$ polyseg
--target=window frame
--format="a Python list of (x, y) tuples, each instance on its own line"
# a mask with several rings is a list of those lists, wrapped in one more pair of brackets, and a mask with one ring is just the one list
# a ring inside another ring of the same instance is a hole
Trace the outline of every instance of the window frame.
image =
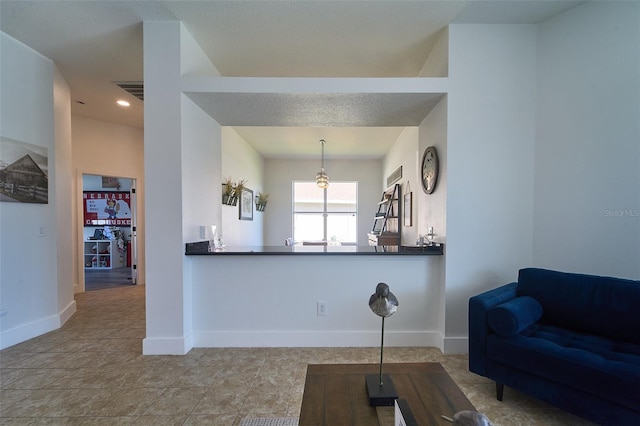
[(312, 215), (322, 215), (323, 230), (322, 235), (322, 241), (328, 242), (328, 232), (329, 216), (332, 215), (353, 215), (355, 218), (355, 239), (354, 244), (358, 244), (358, 195), (359, 181), (340, 181), (332, 182), (332, 184), (351, 184), (355, 185), (355, 199), (354, 201), (355, 209), (347, 211), (337, 210), (333, 210), (329, 211), (329, 201), (328, 188), (322, 188), (323, 196), (322, 210), (312, 211), (302, 211), (296, 210), (296, 184), (301, 183), (315, 185), (315, 181), (301, 180), (292, 181), (292, 202), (291, 206), (292, 212), (292, 234), (295, 242), (297, 240), (295, 231), (296, 215), (303, 215), (307, 214)]

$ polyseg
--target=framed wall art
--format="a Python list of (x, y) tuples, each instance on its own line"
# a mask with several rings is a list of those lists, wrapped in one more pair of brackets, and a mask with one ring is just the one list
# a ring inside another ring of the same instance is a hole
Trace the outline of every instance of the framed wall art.
[(412, 192), (410, 192), (404, 195), (403, 211), (404, 221), (404, 226), (407, 227), (411, 227), (412, 225)]
[(244, 187), (239, 197), (239, 220), (253, 220), (253, 191)]

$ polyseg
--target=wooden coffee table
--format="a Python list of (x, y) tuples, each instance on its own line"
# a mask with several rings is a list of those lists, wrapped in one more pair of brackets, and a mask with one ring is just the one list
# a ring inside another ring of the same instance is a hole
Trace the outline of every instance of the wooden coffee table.
[[(379, 373), (379, 364), (323, 364), (308, 366), (299, 424), (300, 426), (321, 425), (339, 426), (344, 425), (393, 425), (393, 407), (369, 407), (364, 375)], [(399, 397), (406, 400), (418, 425), (452, 425), (440, 416), (452, 417), (456, 412), (464, 410), (475, 410), (474, 407), (439, 363), (401, 363), (397, 364), (384, 364), (383, 372), (391, 376)]]

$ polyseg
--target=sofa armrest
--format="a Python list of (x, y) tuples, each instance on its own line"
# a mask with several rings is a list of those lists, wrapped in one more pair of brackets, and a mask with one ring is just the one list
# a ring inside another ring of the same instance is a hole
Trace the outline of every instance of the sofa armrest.
[(487, 311), (493, 307), (515, 298), (516, 294), (517, 283), (515, 282), (493, 289), (472, 297), (469, 300), (469, 313), (468, 317), (469, 323), (469, 370), (480, 375), (485, 375), (486, 371), (485, 365), (486, 355), (486, 337), (491, 332), (487, 320)]

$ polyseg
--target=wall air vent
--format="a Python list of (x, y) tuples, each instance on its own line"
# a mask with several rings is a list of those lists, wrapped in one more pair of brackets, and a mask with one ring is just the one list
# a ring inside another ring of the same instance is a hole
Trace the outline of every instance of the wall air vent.
[(399, 181), (402, 177), (402, 166), (400, 166), (392, 173), (387, 177), (387, 186), (388, 188), (395, 183)]
[(143, 82), (113, 82), (117, 85), (124, 90), (144, 102), (144, 86)]

